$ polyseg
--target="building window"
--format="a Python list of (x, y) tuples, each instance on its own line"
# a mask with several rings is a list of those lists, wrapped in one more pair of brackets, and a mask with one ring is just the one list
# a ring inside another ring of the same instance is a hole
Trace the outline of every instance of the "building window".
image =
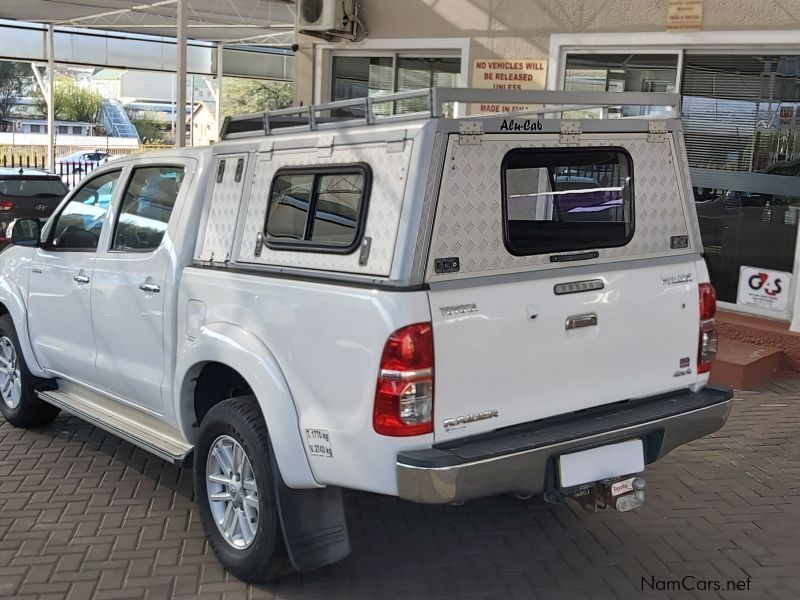
[[(366, 97), (378, 97), (396, 92), (440, 86), (449, 87), (456, 86), (461, 66), (461, 59), (457, 57), (439, 57), (404, 55), (380, 56), (342, 56), (333, 56), (331, 92), (331, 99), (335, 101)], [(427, 108), (427, 101), (421, 98), (375, 105), (375, 113), (385, 115), (419, 111)], [(364, 117), (364, 110), (358, 106), (336, 110), (336, 116)]]
[[(568, 91), (651, 92), (661, 92), (672, 93), (676, 91), (678, 67), (678, 54), (569, 54), (566, 61), (564, 89)], [(608, 107), (607, 117), (634, 116), (662, 112), (661, 107)], [(583, 110), (591, 117), (602, 117), (603, 109)]]
[[(687, 53), (684, 60), (682, 91), (682, 114), (687, 142), (690, 165), (694, 167), (785, 174), (792, 170), (789, 162), (800, 158), (800, 93), (800, 56), (774, 55), (716, 55)], [(792, 173), (800, 174), (796, 166)]]
[(30, 127), (30, 132), (33, 133), (40, 133), (41, 131), (41, 125), (35, 124), (31, 124)]
[(68, 134), (69, 132), (69, 126), (60, 125), (58, 126), (57, 127), (57, 132), (60, 134)]
[(682, 76), (682, 117), (699, 221), (707, 265), (721, 301), (736, 303), (741, 266), (789, 272), (793, 270), (800, 212), (800, 196), (792, 179), (800, 174), (800, 55), (691, 54), (686, 53)]
[[(681, 92), (681, 116), (706, 262), (720, 301), (736, 303), (740, 273), (743, 266), (792, 272), (795, 259), (794, 252), (800, 219), (800, 198), (790, 177), (800, 177), (800, 59), (800, 55), (730, 54), (686, 51), (684, 55), (678, 90), (678, 53), (653, 54), (635, 53), (606, 54), (570, 53), (566, 58), (564, 89), (578, 91)], [(612, 108), (604, 115), (601, 109), (593, 109), (588, 116), (631, 116), (644, 114), (642, 108)]]
[(72, 131), (73, 134), (76, 135), (82, 135), (82, 128), (79, 126), (73, 126)]

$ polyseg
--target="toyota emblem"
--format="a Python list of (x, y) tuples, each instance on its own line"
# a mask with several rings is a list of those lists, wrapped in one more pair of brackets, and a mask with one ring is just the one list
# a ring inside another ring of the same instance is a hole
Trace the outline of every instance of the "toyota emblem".
[(40, 204), (35, 206), (35, 209), (39, 211), (44, 211), (48, 209), (48, 206), (45, 204)]

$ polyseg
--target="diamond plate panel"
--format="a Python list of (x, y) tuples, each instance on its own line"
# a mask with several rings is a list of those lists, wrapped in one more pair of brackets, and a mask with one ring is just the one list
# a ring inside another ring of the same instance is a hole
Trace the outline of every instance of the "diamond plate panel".
[[(220, 155), (213, 171), (214, 185), (203, 241), (203, 246), (199, 257), (200, 261), (225, 262), (230, 261), (233, 245), (233, 240), (242, 192), (245, 184), (247, 168), (247, 154)], [(244, 164), (240, 181), (235, 181), (237, 160), (244, 159)], [(216, 175), (222, 161), (226, 162), (223, 178), (220, 183), (216, 183)]]
[(411, 277), (412, 281), (419, 281), (423, 278), (433, 219), (435, 213), (436, 199), (441, 178), (440, 166), (442, 154), (445, 148), (445, 139), (442, 133), (437, 133), (434, 140), (430, 164), (420, 222), (413, 260)]
[[(402, 204), (406, 186), (413, 141), (407, 140), (402, 152), (387, 153), (385, 144), (372, 144), (355, 147), (334, 147), (330, 157), (321, 157), (316, 149), (286, 152), (272, 152), (272, 160), (256, 162), (242, 239), (237, 258), (240, 262), (385, 276), (389, 275), (394, 252)], [(318, 252), (301, 252), (274, 250), (264, 246), (260, 256), (256, 257), (254, 252), (257, 234), (264, 229), (271, 182), (275, 172), (281, 167), (347, 164), (360, 162), (368, 163), (372, 171), (372, 184), (364, 236), (373, 238), (367, 265), (359, 265), (359, 250), (347, 255)]]
[(679, 131), (675, 137), (678, 150), (678, 154), (681, 158), (680, 165), (684, 178), (685, 193), (690, 201), (687, 204), (691, 226), (691, 231), (693, 239), (693, 246), (696, 248), (702, 248), (703, 246), (695, 202), (691, 201), (694, 197), (693, 187), (691, 181), (691, 174), (687, 156), (684, 136), (682, 131)]
[[(558, 137), (549, 135), (530, 140), (486, 140), (478, 145), (461, 145), (451, 140), (448, 145), (445, 171), (442, 181), (427, 268), (427, 279), (442, 279), (463, 277), (470, 274), (508, 272), (552, 267), (548, 254), (520, 257), (511, 255), (505, 247), (502, 235), (501, 192), (501, 161), (510, 149), (520, 147), (559, 147)], [(670, 143), (648, 143), (646, 134), (626, 134), (612, 138), (583, 136), (581, 146), (618, 146), (626, 149), (633, 159), (635, 222), (634, 237), (626, 246), (599, 250), (599, 262), (680, 253), (670, 249), (670, 236), (688, 234), (679, 187), (686, 184), (678, 180)], [(433, 258), (459, 256), (461, 268), (459, 274), (436, 274), (433, 269)]]

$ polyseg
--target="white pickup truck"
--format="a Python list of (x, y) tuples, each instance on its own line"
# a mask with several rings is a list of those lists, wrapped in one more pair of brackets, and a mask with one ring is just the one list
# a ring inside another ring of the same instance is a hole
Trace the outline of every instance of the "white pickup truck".
[[(706, 385), (715, 351), (715, 295), (704, 263), (679, 119), (662, 117), (677, 106), (677, 96), (657, 94), (583, 94), (437, 89), (231, 118), (214, 147), (132, 156), (101, 165), (68, 195), (46, 224), (22, 219), (11, 226), (12, 245), (0, 255), (0, 408), (6, 420), (19, 427), (43, 426), (65, 410), (179, 465), (193, 463), (197, 502), (211, 545), (222, 563), (243, 580), (262, 580), (339, 561), (350, 552), (341, 488), (385, 494), (423, 503), (453, 503), (494, 494), (541, 495), (552, 503), (572, 497), (587, 507), (627, 510), (644, 502), (644, 467), (680, 445), (720, 429), (730, 412), (731, 390)], [(566, 120), (562, 110), (624, 104), (640, 107), (642, 118)], [(480, 102), (539, 105), (527, 114), (458, 118), (443, 116)]]

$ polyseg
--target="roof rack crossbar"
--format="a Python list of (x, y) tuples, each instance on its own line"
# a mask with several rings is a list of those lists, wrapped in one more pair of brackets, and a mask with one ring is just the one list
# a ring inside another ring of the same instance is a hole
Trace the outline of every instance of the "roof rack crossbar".
[[(316, 105), (294, 107), (247, 115), (226, 118), (219, 139), (231, 139), (303, 131), (314, 131), (322, 128), (351, 127), (404, 120), (418, 120), (422, 118), (443, 118), (448, 110), (443, 107), (454, 103), (529, 106), (529, 109), (500, 114), (507, 116), (530, 114), (547, 114), (590, 109), (625, 106), (652, 107), (666, 107), (674, 117), (680, 115), (680, 94), (641, 92), (580, 92), (505, 90), (441, 87), (405, 91), (386, 95), (334, 101)], [(397, 102), (415, 99), (422, 100), (424, 108), (411, 113), (398, 113)], [(376, 110), (376, 106), (391, 104), (389, 111)], [(355, 109), (339, 115), (333, 114), (343, 109)], [(476, 115), (476, 117), (501, 116), (496, 113), (490, 115)]]

